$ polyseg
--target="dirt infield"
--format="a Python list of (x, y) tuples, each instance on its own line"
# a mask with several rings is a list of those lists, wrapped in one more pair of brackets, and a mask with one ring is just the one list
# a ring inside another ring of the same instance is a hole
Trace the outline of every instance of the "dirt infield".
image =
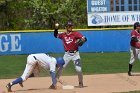
[[(61, 79), (65, 81), (67, 84), (75, 86), (75, 88), (73, 89), (69, 89), (65, 90), (61, 88), (63, 86), (60, 84), (58, 84), (58, 89), (56, 90), (52, 90), (47, 88), (51, 85), (51, 78), (49, 77), (30, 78), (25, 82), (24, 83), (24, 87), (22, 88), (18, 85), (13, 86), (12, 88), (13, 92), (11, 93), (106, 93), (121, 92), (125, 92), (129, 91), (140, 90), (140, 73), (135, 73), (135, 76), (127, 76), (127, 74), (125, 73), (120, 73), (118, 74), (109, 74), (91, 75), (84, 75), (84, 88), (77, 88), (76, 86), (78, 85), (77, 76), (62, 76)], [(0, 82), (0, 93), (7, 93), (7, 91), (5, 87), (5, 85), (13, 79), (1, 79)]]

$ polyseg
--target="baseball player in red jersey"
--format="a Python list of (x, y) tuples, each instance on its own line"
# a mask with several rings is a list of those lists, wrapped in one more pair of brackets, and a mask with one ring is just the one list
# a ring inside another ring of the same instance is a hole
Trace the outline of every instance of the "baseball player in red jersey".
[[(74, 31), (72, 30), (74, 25), (73, 24), (71, 21), (67, 22), (65, 26), (66, 28), (66, 32), (62, 33), (58, 33), (58, 27), (55, 28), (54, 35), (56, 38), (60, 38), (63, 42), (64, 47), (65, 51), (65, 53), (63, 57), (64, 61), (65, 59), (65, 64), (63, 66), (64, 69), (71, 60), (72, 60), (75, 66), (75, 68), (78, 74), (79, 86), (81, 89), (83, 86), (83, 77), (81, 65), (80, 57), (78, 49), (79, 49), (79, 46), (82, 46), (87, 40), (85, 36), (84, 36), (80, 33), (76, 31)], [(59, 76), (58, 79), (60, 76), (62, 72), (59, 73), (60, 75), (56, 75)], [(58, 26), (57, 24), (56, 26)], [(60, 71), (62, 71), (61, 69)]]
[(128, 75), (131, 76), (133, 75), (131, 74), (133, 63), (135, 62), (137, 58), (140, 59), (140, 23), (139, 22), (135, 22), (137, 23), (134, 23), (134, 31), (133, 29), (131, 33), (131, 37), (130, 46), (131, 44), (130, 51), (131, 55), (129, 64), (129, 68)]

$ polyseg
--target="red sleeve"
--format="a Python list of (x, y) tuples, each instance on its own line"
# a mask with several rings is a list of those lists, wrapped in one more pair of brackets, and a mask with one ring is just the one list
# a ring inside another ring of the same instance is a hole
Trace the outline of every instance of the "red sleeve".
[(58, 38), (62, 39), (64, 34), (65, 33), (59, 33), (58, 36)]
[(74, 33), (76, 38), (79, 39), (80, 39), (84, 36), (79, 32), (76, 32)]
[(136, 37), (136, 35), (135, 31), (132, 31), (131, 36), (132, 37)]

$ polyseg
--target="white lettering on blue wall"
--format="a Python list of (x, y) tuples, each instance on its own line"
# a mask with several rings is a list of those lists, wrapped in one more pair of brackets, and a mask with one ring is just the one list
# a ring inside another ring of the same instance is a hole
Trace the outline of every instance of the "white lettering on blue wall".
[(91, 12), (103, 12), (107, 11), (106, 0), (92, 0), (91, 3)]
[(107, 7), (92, 7), (91, 10), (93, 12), (98, 12), (102, 11), (103, 12), (107, 11)]
[(4, 34), (0, 35), (0, 52), (2, 52), (13, 51), (11, 52), (21, 51), (21, 44), (19, 43), (21, 39), (21, 35), (19, 34), (11, 34), (9, 35)]
[(4, 52), (8, 51), (8, 47), (9, 43), (8, 41), (7, 43), (8, 39), (7, 35), (0, 35), (0, 52)]
[(21, 39), (21, 38), (20, 34), (13, 34), (9, 35), (11, 36), (11, 51), (21, 51), (21, 44), (19, 44), (19, 42)]
[(105, 5), (106, 1), (107, 0), (92, 0), (91, 3), (91, 5)]

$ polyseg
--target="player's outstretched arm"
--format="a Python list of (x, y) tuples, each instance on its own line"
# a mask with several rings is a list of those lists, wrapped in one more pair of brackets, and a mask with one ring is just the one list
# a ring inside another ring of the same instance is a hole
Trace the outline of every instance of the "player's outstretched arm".
[(57, 38), (59, 25), (57, 22), (55, 25), (54, 33), (54, 37)]
[(57, 84), (56, 76), (55, 72), (50, 71), (51, 76), (52, 80), (52, 85), (48, 88), (53, 89), (57, 89), (56, 82)]
[(58, 33), (58, 29), (55, 29), (54, 32), (54, 37), (57, 38)]
[(59, 66), (56, 74), (56, 78), (59, 79), (62, 74), (63, 68), (63, 66), (60, 66), (60, 68)]

